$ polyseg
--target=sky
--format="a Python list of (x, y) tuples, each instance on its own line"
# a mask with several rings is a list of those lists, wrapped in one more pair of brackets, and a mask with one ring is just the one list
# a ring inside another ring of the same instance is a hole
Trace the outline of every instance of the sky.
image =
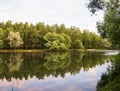
[(36, 23), (40, 22), (44, 22), (46, 24), (52, 25), (57, 24), (59, 25), (64, 23), (66, 27), (76, 26), (76, 27), (80, 28), (81, 32), (83, 29), (87, 29), (91, 31), (92, 32), (97, 33), (96, 24), (97, 21), (102, 21), (103, 19), (103, 13), (101, 12), (97, 12), (97, 15), (92, 15), (92, 13), (88, 10), (87, 5), (86, 6), (88, 0), (0, 0), (0, 22), (6, 22), (8, 20), (12, 20), (14, 22), (27, 22), (35, 24)]

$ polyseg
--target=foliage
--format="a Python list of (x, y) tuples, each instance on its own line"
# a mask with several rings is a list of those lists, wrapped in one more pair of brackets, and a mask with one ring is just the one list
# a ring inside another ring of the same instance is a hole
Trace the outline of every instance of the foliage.
[(104, 20), (101, 22), (97, 22), (97, 25), (98, 31), (101, 35), (103, 38), (108, 38), (109, 41), (113, 44), (114, 44), (115, 49), (116, 48), (120, 48), (120, 37), (119, 39), (120, 33), (120, 0), (90, 0), (89, 5), (88, 3), (88, 7), (92, 13), (94, 13), (99, 9), (103, 9), (103, 7), (105, 11), (103, 12), (105, 13), (104, 16)]
[(67, 35), (63, 33), (60, 35), (63, 36), (64, 40), (63, 42), (68, 49), (71, 47), (71, 40), (70, 36)]
[[(35, 25), (27, 23), (29, 22), (21, 23), (23, 22), (17, 23), (19, 22), (13, 23), (9, 19), (6, 23), (2, 22), (0, 22), (0, 48), (3, 49), (19, 48), (26, 49), (47, 49), (45, 48), (52, 50), (59, 50), (74, 49), (91, 48), (105, 48), (104, 43), (103, 45), (101, 44), (105, 42), (100, 42), (103, 40), (100, 36), (93, 33), (88, 30), (87, 31), (82, 33), (80, 29), (74, 26), (73, 26), (69, 28), (65, 27), (65, 25), (64, 24), (58, 25), (56, 24), (51, 26), (49, 25), (45, 25), (45, 24), (40, 22), (35, 24)], [(46, 40), (47, 37), (45, 37), (50, 35), (54, 40), (53, 39), (52, 41), (50, 37), (47, 38), (51, 41)], [(12, 40), (10, 38), (11, 36)], [(11, 35), (12, 33), (12, 37)], [(52, 45), (50, 44), (52, 43)], [(51, 48), (50, 46), (51, 45)]]
[(117, 7), (118, 7), (120, 0), (89, 0), (88, 7), (89, 10), (94, 14), (96, 11), (101, 10), (113, 9)]
[(20, 47), (21, 44), (23, 44), (23, 42), (20, 36), (20, 34), (21, 33), (17, 32), (10, 31), (8, 35), (7, 39), (9, 42), (9, 44), (11, 48), (15, 48)]
[(70, 37), (68, 35), (62, 34), (58, 34), (54, 32), (52, 33), (48, 33), (44, 36), (44, 40), (47, 42), (45, 44), (46, 48), (47, 48), (51, 50), (65, 50), (69, 48), (71, 43)]
[(89, 30), (84, 30), (83, 33), (83, 44), (85, 48), (91, 48), (89, 49), (94, 48), (109, 48), (107, 49), (111, 48), (112, 45), (111, 44), (107, 39), (102, 39), (101, 36), (95, 35), (94, 33), (87, 31)]
[(100, 22), (97, 24), (99, 33), (104, 37), (110, 38), (109, 39), (113, 44), (118, 45), (119, 48), (120, 44), (120, 38), (119, 40), (120, 32), (120, 10), (117, 8), (111, 10), (107, 10), (104, 17), (104, 21), (100, 23)]
[(108, 48), (108, 49), (112, 47), (112, 45), (108, 40), (104, 39), (102, 42), (102, 43), (104, 47), (104, 48)]
[[(79, 47), (76, 45), (76, 41), (80, 40), (82, 43), (82, 34), (79, 28), (75, 27), (71, 26), (73, 27), (69, 27), (71, 28), (67, 31), (69, 33), (66, 33), (70, 36), (71, 40), (71, 49), (75, 49)], [(83, 45), (83, 44), (84, 43), (80, 44)]]
[(4, 40), (4, 33), (1, 27), (0, 30), (0, 48), (3, 48)]
[(84, 47), (81, 41), (82, 40), (75, 40), (74, 44), (73, 45), (74, 48), (77, 49), (83, 49)]
[(88, 0), (90, 1), (88, 5), (89, 10), (94, 14), (96, 11), (104, 9), (105, 1), (107, 0)]

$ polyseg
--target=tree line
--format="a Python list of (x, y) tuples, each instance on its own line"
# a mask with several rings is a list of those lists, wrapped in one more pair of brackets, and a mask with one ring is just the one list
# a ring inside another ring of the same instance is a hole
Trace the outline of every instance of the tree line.
[(41, 49), (58, 50), (76, 49), (81, 49), (86, 48), (84, 49), (93, 48), (111, 48), (111, 43), (106, 39), (104, 39), (100, 36), (93, 33), (88, 30), (83, 30), (83, 32), (78, 28), (74, 26), (69, 27), (71, 28), (65, 27), (65, 25), (64, 24), (58, 25), (56, 24), (51, 26), (49, 25), (45, 25), (45, 24), (41, 22), (34, 24), (26, 22), (25, 23), (21, 22), (11, 23), (13, 22), (9, 20), (6, 22), (0, 22), (0, 49)]

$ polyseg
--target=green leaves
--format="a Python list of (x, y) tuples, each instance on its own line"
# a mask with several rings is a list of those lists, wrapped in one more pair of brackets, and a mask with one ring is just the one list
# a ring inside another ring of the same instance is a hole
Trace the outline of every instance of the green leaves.
[[(116, 3), (112, 2), (112, 0), (111, 0), (110, 4), (111, 6), (115, 6), (115, 3), (117, 5), (116, 7), (112, 8), (108, 8), (105, 13), (104, 17), (104, 21), (103, 22), (99, 22), (97, 25), (99, 33), (104, 37), (110, 38), (109, 39), (110, 41), (117, 46), (120, 47), (120, 37), (119, 39), (120, 33), (120, 11), (119, 7), (120, 9), (120, 4), (117, 3), (117, 4)], [(113, 0), (114, 1), (116, 0)]]
[(109, 8), (109, 10), (113, 9), (118, 8), (120, 3), (119, 4), (120, 0), (89, 0), (88, 6), (87, 6), (91, 13), (92, 11), (93, 14), (97, 12), (95, 11), (102, 10), (108, 10)]
[(92, 11), (93, 15), (96, 11), (104, 9), (105, 1), (107, 0), (88, 0), (90, 1), (88, 5), (88, 9), (90, 10), (91, 13)]
[[(104, 46), (103, 47), (101, 46), (103, 42), (100, 41), (104, 40), (99, 36), (90, 32), (88, 29), (85, 33), (84, 30), (82, 34), (81, 30), (77, 27), (73, 26), (69, 28), (65, 27), (65, 25), (64, 24), (58, 25), (56, 24), (51, 26), (49, 25), (45, 25), (44, 23), (40, 23), (40, 22), (35, 24), (35, 25), (27, 23), (29, 22), (24, 23), (20, 22), (21, 23), (15, 22), (17, 23), (12, 23), (12, 21), (7, 21), (6, 23), (2, 22), (0, 22), (0, 49), (4, 49), (19, 48), (24, 42), (24, 45), (20, 48), (25, 49), (41, 49), (58, 50), (76, 49), (89, 48), (103, 48)], [(102, 29), (101, 26), (103, 24), (99, 23), (100, 24), (102, 24), (99, 27), (100, 31), (105, 35), (103, 31), (100, 29)], [(119, 22), (118, 17), (115, 21)], [(114, 25), (110, 25), (111, 27)], [(107, 16), (106, 19), (108, 18)], [(104, 27), (103, 25), (102, 27)], [(117, 34), (119, 34), (118, 32)], [(116, 37), (115, 35), (114, 37)]]
[(21, 33), (17, 32), (10, 31), (8, 35), (7, 40), (9, 41), (8, 44), (9, 44), (11, 48), (14, 48), (21, 47), (19, 46), (23, 44), (22, 38), (21, 40), (20, 34)]
[(58, 34), (54, 32), (52, 33), (48, 32), (44, 37), (45, 42), (46, 41), (45, 45), (46, 47), (47, 48), (51, 50), (65, 50), (69, 48), (71, 44), (71, 40), (69, 36), (65, 34)]
[(74, 48), (79, 49), (83, 49), (84, 47), (81, 41), (79, 40), (75, 40), (74, 44)]
[(107, 38), (116, 46), (113, 46), (117, 48), (120, 47), (120, 37), (119, 39), (120, 33), (120, 0), (90, 0), (88, 6), (88, 7), (92, 13), (94, 13), (98, 10), (102, 9), (106, 10), (103, 12), (105, 12), (104, 17), (104, 21), (102, 22), (98, 22), (97, 25), (98, 31), (101, 35), (103, 38)]
[(3, 48), (4, 40), (4, 33), (2, 28), (0, 28), (0, 48)]

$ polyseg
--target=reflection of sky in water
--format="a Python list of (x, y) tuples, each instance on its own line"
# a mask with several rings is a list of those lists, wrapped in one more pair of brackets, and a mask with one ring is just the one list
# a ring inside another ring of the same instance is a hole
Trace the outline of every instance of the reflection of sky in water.
[(55, 77), (50, 76), (45, 78), (46, 79), (40, 80), (39, 80), (35, 77), (27, 79), (29, 80), (22, 79), (24, 80), (18, 80), (12, 79), (12, 81), (10, 82), (8, 82), (4, 79), (0, 81), (0, 91), (95, 91), (95, 88), (98, 80), (99, 80), (102, 73), (105, 72), (106, 68), (107, 67), (109, 63), (104, 63), (106, 64), (99, 66), (94, 67), (96, 68), (89, 69), (89, 70), (85, 72), (82, 70), (81, 69), (80, 73), (76, 73), (75, 75), (71, 75), (68, 73), (66, 74), (64, 78), (60, 77), (55, 78)]

